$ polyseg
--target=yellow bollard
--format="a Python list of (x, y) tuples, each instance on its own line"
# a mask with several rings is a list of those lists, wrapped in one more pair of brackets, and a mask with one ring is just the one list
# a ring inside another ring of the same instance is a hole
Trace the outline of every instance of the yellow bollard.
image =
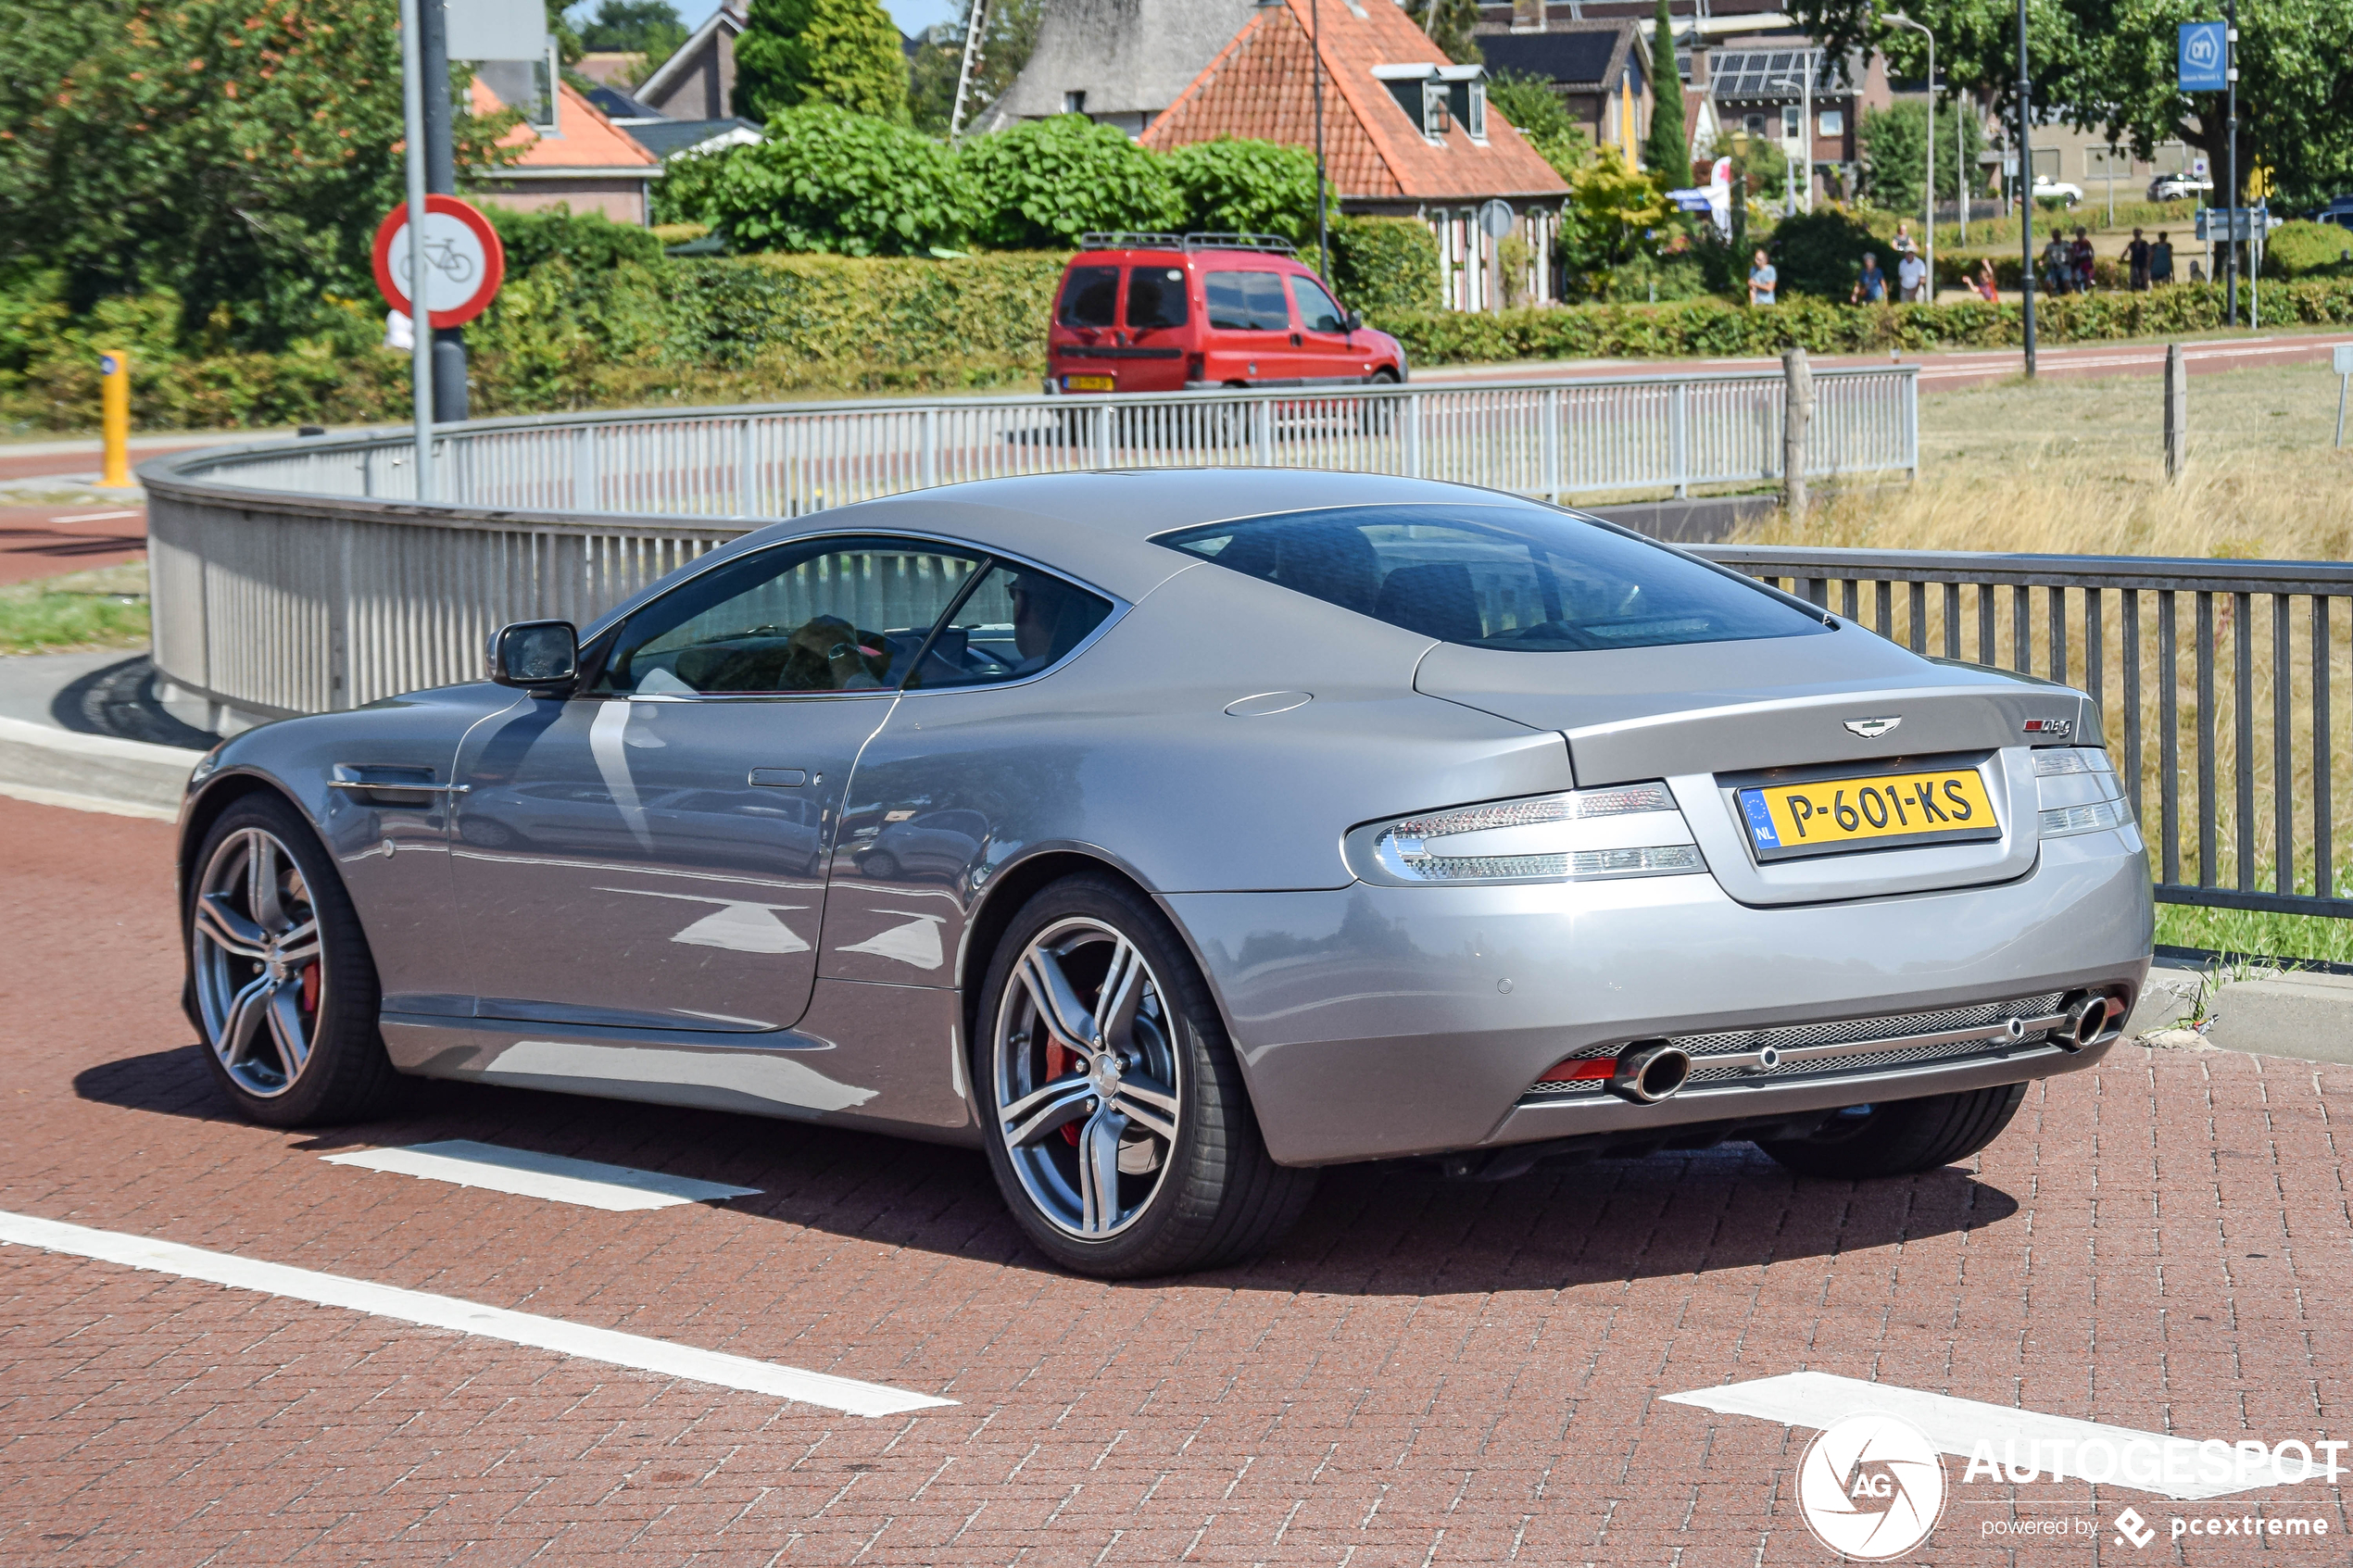
[(120, 349), (102, 354), (100, 365), (102, 379), (102, 424), (104, 446), (104, 470), (100, 483), (103, 488), (126, 488), (132, 484), (127, 463), (127, 445), (130, 416), (130, 361), (128, 352)]

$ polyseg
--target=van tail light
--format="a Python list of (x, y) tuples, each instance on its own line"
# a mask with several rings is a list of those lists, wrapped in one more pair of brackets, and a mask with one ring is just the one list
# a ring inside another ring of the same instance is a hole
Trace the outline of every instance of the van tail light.
[(1205, 357), (1198, 352), (1188, 356), (1185, 364), (1185, 374), (1187, 382), (1198, 382), (1205, 379)]

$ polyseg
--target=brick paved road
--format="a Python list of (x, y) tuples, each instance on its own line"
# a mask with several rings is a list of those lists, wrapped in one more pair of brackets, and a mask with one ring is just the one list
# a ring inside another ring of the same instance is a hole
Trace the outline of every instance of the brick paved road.
[[(1301, 1231), (1258, 1266), (1171, 1284), (1107, 1286), (1049, 1273), (1020, 1247), (975, 1156), (779, 1123), (433, 1085), (399, 1122), (321, 1135), (280, 1134), (227, 1120), (175, 1007), (166, 826), (0, 803), (0, 1208), (433, 1291), (949, 1396), (957, 1407), (872, 1421), (16, 1247), (0, 1248), (0, 1554), (6, 1563), (464, 1562), (962, 1563), (1827, 1563), (1791, 1503), (1792, 1472), (1809, 1433), (1654, 1400), (1655, 1395), (1810, 1368), (2163, 1432), (2314, 1436), (2347, 1425), (2339, 1397), (2353, 1368), (2347, 1213), (2327, 1090), (2353, 1087), (2353, 1071), (2233, 1056), (2129, 1051), (2033, 1097), (1981, 1169), (1868, 1186), (1795, 1182), (1748, 1152), (1612, 1163), (1496, 1187), (1451, 1185), (1408, 1169), (1335, 1173)], [(2221, 1512), (2082, 1484), (1965, 1487), (1915, 1562), (2343, 1562), (2340, 1494), (2320, 1481), (2256, 1498), (2330, 1524), (2327, 1541), (2085, 1541), (2011, 1547), (1982, 1537), (1988, 1517)], [(734, 1203), (616, 1214), (322, 1163), (321, 1151), (463, 1136), (764, 1188)]]

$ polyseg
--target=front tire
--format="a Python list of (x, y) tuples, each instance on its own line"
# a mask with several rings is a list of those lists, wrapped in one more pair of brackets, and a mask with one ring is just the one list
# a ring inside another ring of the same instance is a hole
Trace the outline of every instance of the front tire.
[(1099, 1278), (1171, 1274), (1239, 1261), (1270, 1243), (1292, 1223), (1314, 1190), (1315, 1173), (1277, 1166), (1265, 1149), (1218, 1013), (1202, 977), (1167, 919), (1135, 889), (1103, 875), (1081, 874), (1051, 884), (1031, 898), (1006, 931), (985, 982), (972, 1047), (972, 1072), (991, 1170), (1008, 1206), (1033, 1244), (1061, 1266)]
[(195, 1010), (213, 1078), (247, 1119), (270, 1125), (297, 1127), (361, 1120), (390, 1103), (398, 1084), (380, 1035), (378, 979), (364, 933), (329, 856), (299, 814), (278, 797), (254, 795), (231, 806), (208, 833), (196, 859), (185, 913)]
[(2025, 1095), (2027, 1085), (2019, 1084), (1921, 1098), (1888, 1102), (1838, 1112), (1816, 1135), (1803, 1139), (1758, 1141), (1759, 1149), (1798, 1174), (1840, 1179), (1867, 1179), (1917, 1173), (1957, 1162), (1981, 1151), (2007, 1128)]

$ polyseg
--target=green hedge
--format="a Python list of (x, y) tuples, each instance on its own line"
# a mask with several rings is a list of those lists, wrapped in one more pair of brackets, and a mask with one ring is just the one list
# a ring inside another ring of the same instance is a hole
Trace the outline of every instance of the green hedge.
[[(1416, 365), (1523, 359), (1754, 356), (1796, 345), (1821, 354), (2015, 346), (2023, 339), (2019, 305), (1964, 302), (1927, 306), (1855, 307), (1800, 297), (1776, 307), (1752, 309), (1714, 299), (1657, 307), (1603, 306), (1489, 313), (1418, 312), (1386, 315), (1376, 322), (1403, 341)], [(2215, 285), (2178, 285), (2161, 291), (2038, 298), (2038, 337), (2045, 343), (2098, 341), (2219, 330), (2223, 324), (2222, 289)], [(2264, 326), (2353, 324), (2353, 282), (2330, 282), (2266, 285), (2261, 295)]]
[[(484, 416), (579, 408), (752, 401), (812, 391), (860, 393), (1034, 386), (1042, 370), (1044, 331), (1063, 258), (1056, 253), (1009, 253), (947, 260), (781, 256), (580, 265), (559, 252), (521, 273), (470, 332), (474, 411)], [(88, 429), (96, 422), (98, 351), (125, 345), (133, 352), (133, 417), (144, 428), (215, 429), (313, 422), (396, 422), (406, 415), (408, 357), (381, 349), (382, 307), (374, 302), (338, 301), (321, 332), (282, 354), (235, 353), (182, 349), (177, 301), (168, 295), (108, 301), (80, 319), (37, 287), (0, 293), (0, 420), (39, 429)], [(1403, 339), (1414, 363), (1772, 354), (1793, 343), (1825, 354), (2016, 345), (2021, 336), (2019, 307), (1971, 302), (1860, 307), (1795, 296), (1780, 307), (1752, 310), (1712, 298), (1661, 306), (1604, 305), (1471, 314), (1399, 307), (1369, 310), (1375, 323)], [(2110, 293), (2042, 300), (2038, 320), (2045, 343), (2208, 332), (2222, 325), (2221, 287), (2179, 285), (2149, 294)], [(2353, 325), (2353, 280), (2264, 284), (2263, 324)], [(1403, 232), (1376, 229), (1379, 245)]]

